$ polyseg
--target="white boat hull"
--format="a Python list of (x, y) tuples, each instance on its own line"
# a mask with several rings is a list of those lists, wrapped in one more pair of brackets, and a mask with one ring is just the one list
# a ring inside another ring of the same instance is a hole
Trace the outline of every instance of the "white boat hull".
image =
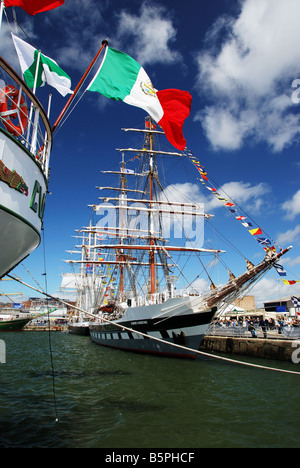
[(32, 154), (28, 151), (15, 139), (4, 130), (0, 129), (0, 243), (1, 247), (0, 254), (0, 278), (10, 271), (40, 245), (40, 235), (42, 226), (47, 188), (47, 183), (40, 166), (36, 161)]

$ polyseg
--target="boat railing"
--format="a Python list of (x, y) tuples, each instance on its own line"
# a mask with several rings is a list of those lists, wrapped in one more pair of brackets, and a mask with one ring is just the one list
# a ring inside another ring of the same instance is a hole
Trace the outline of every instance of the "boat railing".
[(284, 338), (291, 339), (300, 340), (300, 327), (295, 327), (291, 326), (287, 325), (289, 326), (284, 326), (282, 329), (283, 335), (286, 337)]
[(195, 298), (199, 299), (200, 294), (196, 293), (194, 289), (189, 289), (175, 290), (176, 289), (169, 291), (165, 291), (153, 294), (148, 294), (139, 296), (136, 298), (131, 298), (127, 300), (127, 304), (129, 307), (142, 306), (146, 306), (154, 304), (162, 304), (169, 299), (174, 298), (182, 298), (186, 297)]
[(52, 144), (52, 132), (50, 123), (43, 107), (39, 101), (26, 84), (7, 62), (0, 56), (0, 131), (6, 134), (25, 148), (40, 166), (47, 179), (49, 175), (49, 161)]
[(264, 330), (258, 325), (253, 327), (252, 331), (248, 330), (248, 326), (242, 325), (233, 325), (219, 324), (212, 323), (209, 327), (207, 331), (206, 336), (216, 336), (234, 338), (255, 338), (285, 340), (300, 340), (300, 328), (287, 326), (283, 328), (281, 332), (278, 328)]

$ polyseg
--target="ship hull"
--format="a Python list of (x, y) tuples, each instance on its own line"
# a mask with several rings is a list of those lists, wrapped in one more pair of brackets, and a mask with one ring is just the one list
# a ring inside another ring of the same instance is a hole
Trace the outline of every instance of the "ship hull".
[(17, 319), (9, 321), (0, 321), (0, 332), (15, 331), (19, 331), (23, 330), (26, 325), (33, 319), (31, 318), (27, 319)]
[(4, 130), (0, 128), (0, 224), (1, 228), (0, 233), (0, 244), (3, 248), (0, 251), (0, 278), (9, 272), (39, 246), (41, 238), (41, 232), (47, 188), (47, 183), (40, 167), (31, 153), (21, 145), (9, 134)]
[[(100, 345), (127, 351), (173, 357), (194, 359), (213, 317), (217, 309), (213, 309), (203, 312), (194, 312), (189, 308), (183, 306), (180, 314), (161, 317), (155, 317), (133, 318), (130, 320), (126, 320), (126, 314), (122, 320), (113, 323), (93, 324), (90, 325), (90, 335), (93, 342)], [(143, 335), (125, 329), (125, 327), (143, 334)], [(135, 308), (137, 313), (139, 308)]]
[(69, 334), (80, 336), (89, 336), (90, 334), (89, 326), (87, 325), (73, 324), (69, 324), (68, 326), (68, 330)]

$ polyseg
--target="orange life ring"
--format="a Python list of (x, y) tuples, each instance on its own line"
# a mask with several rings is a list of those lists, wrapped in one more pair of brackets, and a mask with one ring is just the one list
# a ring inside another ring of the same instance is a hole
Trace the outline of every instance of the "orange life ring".
[[(17, 88), (11, 85), (7, 85), (0, 92), (0, 115), (2, 118), (3, 124), (6, 129), (10, 133), (15, 136), (19, 136), (23, 135), (27, 126), (28, 120), (28, 111), (26, 103), (24, 97), (22, 96)], [(12, 119), (16, 119), (17, 117), (20, 125), (15, 125), (12, 121)]]

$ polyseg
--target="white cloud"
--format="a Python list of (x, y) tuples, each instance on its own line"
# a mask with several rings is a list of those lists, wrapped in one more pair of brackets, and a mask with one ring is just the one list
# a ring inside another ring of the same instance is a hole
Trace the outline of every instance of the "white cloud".
[(285, 202), (282, 206), (283, 210), (286, 211), (286, 218), (292, 220), (299, 214), (300, 214), (300, 190), (295, 193), (295, 194), (292, 199)]
[(300, 256), (294, 258), (293, 259), (289, 258), (286, 258), (283, 260), (282, 261), (283, 264), (291, 267), (295, 266), (299, 264), (300, 264)]
[[(101, 45), (103, 39), (108, 39), (109, 45), (130, 54), (142, 65), (159, 63), (167, 65), (181, 60), (181, 56), (172, 45), (176, 39), (177, 32), (173, 25), (170, 10), (162, 5), (150, 3), (146, 0), (136, 9), (134, 14), (129, 12), (129, 8), (123, 9), (114, 9), (113, 17), (109, 17), (112, 3), (108, 0), (85, 0), (83, 9), (81, 0), (74, 0), (65, 3), (64, 7), (52, 10), (48, 15), (39, 15), (39, 23), (34, 23), (31, 18), (27, 19), (22, 18), (22, 25), (29, 38), (25, 37), (19, 29), (20, 36), (27, 42), (35, 41), (37, 30), (47, 29), (48, 35), (41, 38), (39, 32), (39, 41), (36, 47), (41, 48), (44, 53), (54, 59), (67, 70), (76, 70), (82, 73), (91, 62)], [(12, 62), (15, 54), (8, 28), (4, 21), (0, 33), (0, 54)], [(15, 59), (14, 67), (19, 63)]]
[(63, 9), (59, 8), (53, 10), (53, 17), (44, 15), (45, 21), (49, 21), (49, 30), (51, 27), (51, 21), (55, 21), (56, 27), (60, 27), (63, 31), (63, 40), (58, 43), (58, 38), (51, 39), (56, 47), (55, 54), (55, 58), (57, 62), (73, 69), (81, 71), (86, 69), (100, 47), (102, 40), (106, 38), (107, 28), (103, 15), (106, 8), (106, 2), (100, 2), (96, 0), (85, 0), (83, 8), (81, 0), (73, 0), (70, 2), (65, 2)]
[[(105, 7), (105, 2), (98, 2), (98, 0), (85, 0), (83, 9), (81, 0), (73, 0), (70, 2), (66, 2), (63, 7), (57, 8), (46, 14), (42, 14), (38, 15), (38, 23), (33, 21), (31, 16), (21, 17), (16, 10), (17, 19), (21, 24), (22, 29), (26, 32), (26, 37), (20, 29), (13, 30), (13, 33), (18, 35), (27, 42), (29, 42), (44, 53), (57, 61), (60, 66), (70, 68), (81, 72), (86, 69), (97, 51), (97, 46), (101, 47), (101, 42), (105, 37), (105, 23), (103, 19), (102, 13)], [(8, 28), (4, 22), (3, 22), (0, 34), (0, 53), (5, 58), (9, 58), (9, 62), (15, 67), (18, 63)], [(47, 36), (36, 32), (42, 30), (47, 30)], [(55, 23), (53, 31), (52, 28)]]
[[(251, 210), (253, 212), (259, 211), (261, 207), (265, 200), (265, 196), (270, 193), (271, 189), (268, 185), (264, 183), (260, 183), (256, 185), (252, 185), (249, 183), (233, 181), (225, 184), (219, 189), (218, 188), (218, 193), (222, 196), (226, 198), (230, 197), (231, 200), (237, 204), (241, 204), (242, 207), (247, 210)], [(223, 206), (214, 196), (211, 201), (206, 204), (210, 210)]]
[[(249, 137), (266, 142), (275, 151), (279, 151), (299, 138), (300, 130), (300, 112), (294, 112), (296, 108), (291, 99), (292, 91), (291, 84), (300, 74), (300, 50), (296, 45), (300, 40), (300, 31), (297, 19), (300, 14), (300, 4), (298, 0), (271, 0), (246, 0), (241, 3), (241, 12), (237, 19), (223, 17), (218, 20), (209, 32), (208, 38), (215, 41), (203, 52), (199, 53), (197, 60), (199, 71), (197, 86), (200, 94), (204, 93), (211, 97), (211, 103), (195, 116), (202, 124), (208, 138), (214, 149), (234, 150), (240, 148)], [(216, 51), (215, 44), (221, 41), (223, 45)]]
[(277, 241), (278, 244), (281, 245), (292, 243), (298, 241), (300, 237), (300, 225), (298, 225), (294, 228), (289, 230), (284, 233), (282, 233), (278, 236)]
[(161, 200), (171, 201), (175, 202), (194, 203), (204, 203), (206, 200), (205, 196), (201, 193), (199, 185), (187, 182), (182, 184), (180, 183), (167, 186), (164, 190), (161, 196)]
[(176, 38), (176, 31), (172, 24), (172, 20), (168, 18), (169, 14), (168, 10), (165, 6), (151, 4), (144, 2), (140, 8), (139, 14), (135, 15), (131, 14), (124, 10), (119, 13), (118, 35), (119, 39), (123, 37), (130, 37), (134, 38), (132, 49), (135, 59), (142, 65), (148, 64), (161, 63), (169, 64), (180, 60), (180, 54), (176, 51), (172, 50), (170, 46)]
[(265, 302), (279, 299), (284, 297), (288, 295), (299, 295), (300, 287), (297, 283), (295, 286), (289, 286), (287, 287), (283, 285), (282, 279), (278, 278), (279, 279), (267, 278), (263, 278), (262, 280), (255, 284), (248, 294), (255, 295), (256, 307), (258, 308), (262, 308)]

